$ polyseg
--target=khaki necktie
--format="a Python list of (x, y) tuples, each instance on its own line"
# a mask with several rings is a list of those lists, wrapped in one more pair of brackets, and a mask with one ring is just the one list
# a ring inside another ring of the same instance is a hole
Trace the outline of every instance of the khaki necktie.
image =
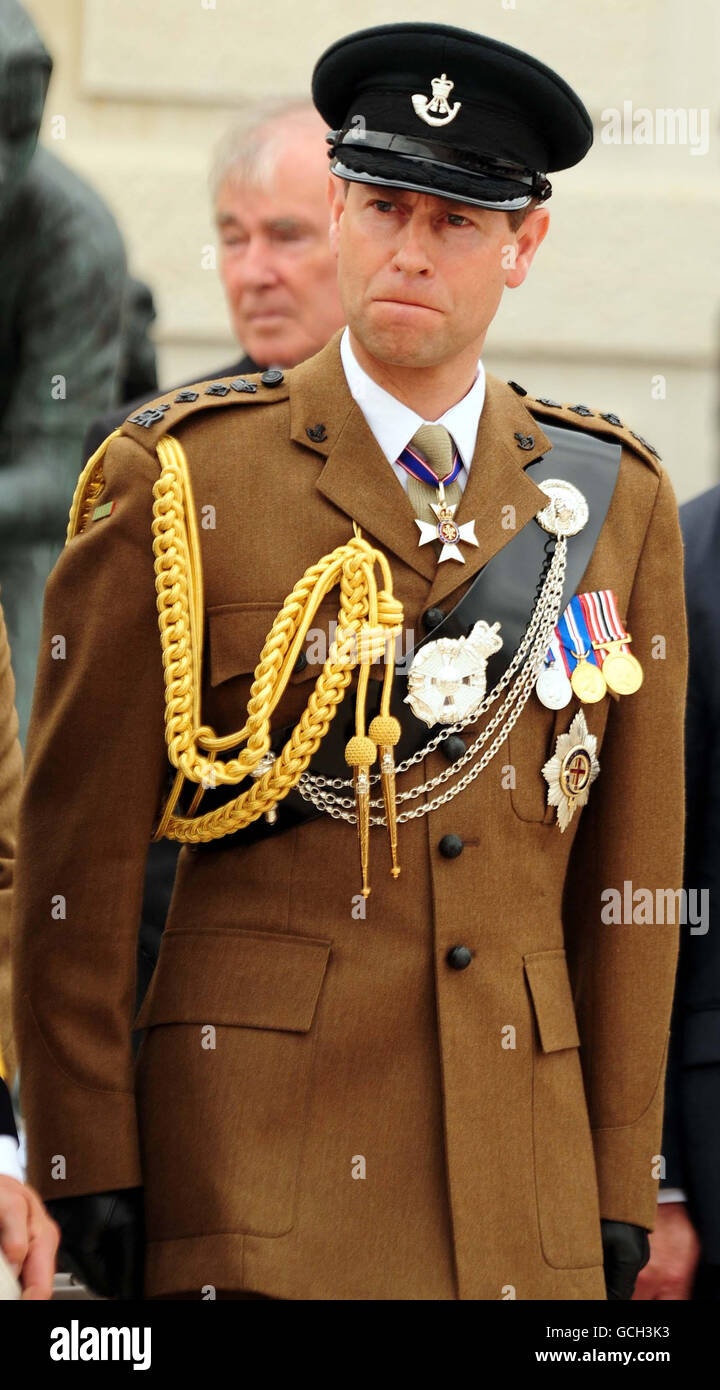
[[(455, 450), (452, 436), (444, 426), (435, 424), (424, 424), (417, 430), (410, 443), (415, 450), (423, 456), (441, 481), (451, 472)], [(437, 522), (436, 514), (431, 510), (431, 504), (438, 501), (437, 488), (408, 474), (408, 497), (414, 510), (414, 514), (420, 521)], [(445, 488), (445, 499), (451, 506), (459, 503), (462, 493), (458, 478)]]

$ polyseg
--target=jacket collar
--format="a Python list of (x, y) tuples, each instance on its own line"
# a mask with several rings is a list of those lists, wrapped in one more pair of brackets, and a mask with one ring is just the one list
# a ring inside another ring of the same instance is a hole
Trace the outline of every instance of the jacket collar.
[[(439, 604), (483, 567), (547, 502), (547, 496), (524, 471), (525, 466), (550, 450), (550, 442), (513, 389), (488, 373), (485, 398), (467, 484), (455, 515), (459, 524), (474, 519), (478, 547), (460, 546), (466, 563), (449, 560), (439, 565), (433, 546), (418, 547), (419, 534), (410, 500), (377, 443), (348, 388), (340, 358), (340, 329), (320, 352), (297, 367), (289, 375), (291, 439), (326, 459), (315, 483), (319, 491), (385, 549), (391, 551), (429, 582), (428, 605)], [(533, 441), (531, 449), (521, 447), (516, 435)]]

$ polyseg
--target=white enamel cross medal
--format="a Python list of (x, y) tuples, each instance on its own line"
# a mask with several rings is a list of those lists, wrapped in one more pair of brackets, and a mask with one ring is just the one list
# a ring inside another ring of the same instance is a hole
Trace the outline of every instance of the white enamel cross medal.
[(475, 524), (474, 520), (459, 525), (453, 520), (458, 504), (450, 505), (445, 500), (444, 488), (441, 482), (438, 493), (439, 501), (430, 505), (438, 520), (435, 524), (415, 518), (420, 531), (420, 546), (434, 540), (440, 540), (443, 547), (438, 559), (438, 563), (451, 559), (466, 563), (459, 547), (459, 541), (476, 546), (479, 544), (474, 531)]

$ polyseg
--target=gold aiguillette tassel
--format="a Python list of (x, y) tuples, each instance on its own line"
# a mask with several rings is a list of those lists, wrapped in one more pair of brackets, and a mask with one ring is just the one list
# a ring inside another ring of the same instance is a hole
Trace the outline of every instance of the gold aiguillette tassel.
[(395, 779), (395, 769), (393, 748), (399, 742), (401, 731), (400, 722), (393, 716), (380, 714), (372, 720), (368, 731), (371, 739), (378, 745), (380, 756), (380, 764), (381, 780), (390, 845), (391, 857), (391, 874), (395, 879), (401, 872), (397, 862), (397, 825)]
[(357, 825), (360, 849), (362, 880), (362, 896), (367, 897), (370, 892), (368, 880), (370, 820), (370, 769), (375, 761), (377, 749), (372, 739), (364, 735), (355, 735), (346, 743), (345, 756), (347, 764), (353, 768), (353, 780), (357, 819)]

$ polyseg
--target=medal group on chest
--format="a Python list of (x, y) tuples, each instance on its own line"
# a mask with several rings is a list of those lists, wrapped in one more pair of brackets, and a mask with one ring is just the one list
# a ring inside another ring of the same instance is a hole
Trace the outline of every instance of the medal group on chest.
[[(557, 541), (522, 639), (506, 670), (491, 690), (487, 690), (487, 661), (502, 645), (501, 624), (478, 620), (464, 638), (438, 638), (420, 646), (409, 667), (407, 705), (434, 732), (428, 743), (393, 769), (399, 775), (428, 757), (445, 739), (490, 716), (460, 758), (421, 785), (396, 794), (397, 824), (424, 815), (446, 803), (476, 779), (503, 744), (533, 691), (547, 708), (562, 709), (575, 694), (585, 703), (597, 702), (608, 690), (617, 697), (637, 691), (642, 680), (640, 664), (628, 650), (631, 637), (620, 620), (616, 598), (611, 589), (576, 595), (561, 613), (569, 536), (577, 534), (589, 519), (586, 500), (575, 486), (562, 479), (550, 479), (538, 484), (548, 494), (548, 503), (535, 519)], [(585, 804), (590, 786), (599, 771), (595, 736), (589, 732), (582, 708), (576, 713), (567, 732), (559, 736), (554, 756), (541, 769), (548, 783), (548, 803), (557, 807), (559, 829), (565, 830), (578, 806)], [(350, 780), (317, 776), (308, 771), (301, 777), (297, 790), (330, 816), (358, 823)], [(370, 824), (386, 825), (382, 799), (373, 795), (380, 775), (369, 775)]]

